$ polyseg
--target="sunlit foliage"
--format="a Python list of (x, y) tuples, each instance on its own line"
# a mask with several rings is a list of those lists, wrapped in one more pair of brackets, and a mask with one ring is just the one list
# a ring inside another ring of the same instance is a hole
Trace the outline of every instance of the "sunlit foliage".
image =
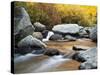
[(50, 28), (54, 25), (64, 23), (74, 23), (78, 24), (82, 26), (92, 26), (96, 25), (97, 21), (97, 10), (96, 6), (89, 6), (75, 5), (59, 4), (55, 4), (41, 3), (37, 3), (21, 2), (15, 2), (15, 7), (18, 6), (24, 7), (26, 9), (30, 16), (32, 23), (39, 21), (40, 22), (46, 25), (47, 25), (48, 28)]

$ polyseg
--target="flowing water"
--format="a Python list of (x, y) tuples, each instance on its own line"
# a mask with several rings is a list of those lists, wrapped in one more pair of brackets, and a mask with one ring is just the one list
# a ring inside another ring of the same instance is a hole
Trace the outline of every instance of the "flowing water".
[(54, 36), (54, 32), (50, 31), (49, 31), (46, 37), (47, 38), (45, 38), (41, 41), (45, 41), (43, 42), (48, 41), (49, 41), (49, 39), (53, 34)]
[[(50, 57), (49, 57), (45, 55), (39, 54), (40, 55), (33, 54), (29, 53), (31, 54), (27, 54), (23, 56), (22, 55), (18, 55), (15, 57), (14, 64), (15, 69), (14, 67), (15, 74), (16, 73), (27, 73), (42, 72), (48, 72), (59, 71), (74, 70), (78, 70), (78, 68), (80, 64), (81, 63), (74, 60), (67, 58), (63, 58), (63, 56), (61, 55)], [(72, 45), (77, 45), (89, 47), (93, 47), (97, 45), (89, 39), (78, 39), (77, 41), (67, 42), (68, 41), (63, 42), (51, 41), (45, 42), (49, 48), (54, 48), (58, 49), (63, 52), (67, 54), (68, 53), (73, 52), (72, 47), (74, 46)]]

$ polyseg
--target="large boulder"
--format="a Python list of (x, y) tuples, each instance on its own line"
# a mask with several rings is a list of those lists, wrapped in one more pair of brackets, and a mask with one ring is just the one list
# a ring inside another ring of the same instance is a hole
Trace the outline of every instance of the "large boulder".
[(15, 7), (14, 12), (14, 32), (15, 40), (16, 42), (20, 41), (20, 40), (28, 35), (32, 34), (33, 33), (35, 29), (30, 20), (30, 18), (28, 14), (24, 8), (22, 7)]
[(54, 41), (58, 40), (62, 40), (63, 39), (62, 35), (58, 34), (56, 34), (52, 35), (49, 39), (50, 40), (54, 40)]
[(95, 59), (89, 60), (80, 64), (79, 69), (97, 69), (97, 58), (93, 58)]
[(19, 48), (23, 47), (27, 47), (38, 48), (43, 48), (47, 47), (44, 43), (39, 40), (35, 38), (31, 35), (30, 35), (26, 37), (19, 42), (18, 45)]
[(35, 21), (34, 26), (36, 30), (34, 31), (41, 32), (46, 29), (46, 26), (40, 23), (40, 22), (36, 22)]
[(43, 36), (41, 32), (35, 32), (31, 35), (34, 37), (40, 40), (44, 39), (43, 38)]
[(98, 60), (94, 58), (97, 58), (97, 48), (95, 47), (93, 48), (91, 48), (85, 51), (81, 51), (77, 52), (74, 56), (73, 54), (73, 59), (78, 60), (76, 61), (84, 62), (90, 60), (94, 60), (94, 61)]
[(79, 31), (82, 27), (76, 24), (59, 24), (61, 25), (56, 25), (51, 29), (55, 32), (57, 32), (65, 34), (67, 33), (74, 34), (79, 32)]
[(96, 42), (97, 40), (97, 27), (95, 27), (91, 30), (90, 35), (90, 39), (91, 39)]
[(80, 59), (84, 59), (86, 61), (82, 63), (81, 63), (79, 67), (79, 69), (96, 69), (97, 67), (97, 48), (92, 48), (87, 51), (82, 53), (80, 53), (78, 57), (80, 57)]
[(34, 31), (33, 27), (31, 25), (26, 27), (25, 28), (20, 30), (15, 36), (15, 43), (17, 43), (22, 39), (27, 36), (32, 34)]

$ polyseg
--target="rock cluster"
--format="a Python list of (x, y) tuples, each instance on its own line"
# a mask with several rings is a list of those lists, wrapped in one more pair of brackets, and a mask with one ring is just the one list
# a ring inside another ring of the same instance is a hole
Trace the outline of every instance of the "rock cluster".
[[(42, 41), (55, 41), (62, 40), (75, 41), (79, 38), (88, 38), (96, 42), (97, 42), (97, 27), (92, 28), (88, 28), (80, 26), (77, 24), (63, 24), (55, 25), (52, 29), (51, 31), (47, 30), (46, 31), (46, 26), (40, 23), (41, 22), (35, 22), (32, 26), (31, 20), (30, 22), (30, 18), (28, 14), (25, 9), (26, 8), (21, 7), (17, 7), (15, 8), (14, 17), (14, 38), (15, 42), (14, 47), (15, 45), (14, 50), (14, 52), (20, 54), (25, 54), (29, 53), (38, 54), (43, 54), (48, 56), (52, 56), (64, 54), (57, 49), (53, 48), (47, 48), (47, 45)], [(80, 64), (79, 69), (93, 69), (97, 68), (97, 50), (96, 46), (95, 48), (90, 48), (82, 46), (77, 46), (75, 45), (71, 48), (75, 51), (74, 53), (70, 53), (70, 55), (66, 55), (65, 53), (64, 58), (71, 58), (80, 62), (81, 62), (81, 66)]]
[[(34, 23), (34, 24), (33, 26), (30, 20), (30, 18), (28, 14), (25, 9), (26, 8), (20, 7), (15, 7), (14, 11), (15, 9), (14, 16), (14, 34), (15, 46), (14, 51), (15, 53), (26, 54), (31, 52), (35, 50), (44, 48), (47, 46), (41, 41), (43, 38), (42, 33), (39, 31), (42, 31), (46, 29), (46, 27), (38, 22)], [(37, 31), (39, 32), (34, 32)]]

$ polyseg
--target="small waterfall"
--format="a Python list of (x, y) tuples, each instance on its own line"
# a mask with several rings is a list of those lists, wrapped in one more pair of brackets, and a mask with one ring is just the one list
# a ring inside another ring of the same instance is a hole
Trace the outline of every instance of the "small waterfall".
[(47, 37), (42, 40), (42, 41), (46, 42), (44, 41), (49, 41), (49, 38), (53, 35), (55, 34), (51, 31), (49, 31)]
[(69, 59), (64, 59), (62, 55), (57, 55), (59, 56), (54, 56), (47, 59), (42, 62), (41, 61), (41, 66), (39, 66), (36, 70), (35, 68), (34, 72), (40, 72), (49, 71), (50, 69), (54, 69), (55, 68), (61, 64), (65, 61), (71, 60)]

